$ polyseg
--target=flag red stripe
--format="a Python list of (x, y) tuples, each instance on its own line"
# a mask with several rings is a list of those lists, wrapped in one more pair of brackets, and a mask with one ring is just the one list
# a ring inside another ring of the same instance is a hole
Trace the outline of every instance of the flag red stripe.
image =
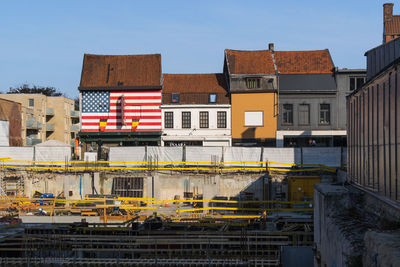
[[(161, 126), (161, 122), (139, 122), (139, 126)], [(95, 126), (99, 125), (99, 122), (82, 122), (82, 126)], [(120, 122), (107, 122), (107, 126), (122, 126), (122, 123)]]
[[(154, 103), (132, 103), (133, 104), (129, 103), (128, 104), (127, 102), (128, 106), (160, 106), (161, 104), (161, 102), (158, 102)], [(111, 107), (116, 106), (120, 107), (120, 103), (110, 103), (110, 105)]]
[[(130, 129), (107, 129), (104, 131), (133, 131)], [(136, 131), (161, 131), (161, 127), (160, 129), (139, 129)], [(97, 129), (82, 129), (82, 131), (88, 131), (95, 132), (99, 132), (99, 130)]]
[[(126, 107), (124, 111), (127, 113), (132, 112), (139, 112), (143, 113), (154, 112), (160, 112), (161, 114), (161, 109), (126, 109)], [(117, 107), (117, 109), (113, 110), (115, 109), (110, 110), (110, 113), (115, 113), (120, 111), (122, 109)], [(136, 110), (138, 111), (135, 111)]]
[[(148, 99), (161, 99), (161, 96), (124, 96), (125, 100), (143, 99), (147, 100)], [(120, 96), (110, 96), (110, 100), (118, 100), (122, 97)]]
[(110, 91), (110, 95), (112, 96), (114, 94), (119, 94), (136, 93), (160, 93), (161, 95), (161, 90), (145, 90), (140, 91)]

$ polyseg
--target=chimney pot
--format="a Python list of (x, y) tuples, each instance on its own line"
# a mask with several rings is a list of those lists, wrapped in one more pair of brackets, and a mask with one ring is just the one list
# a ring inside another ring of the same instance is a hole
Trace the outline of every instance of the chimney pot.
[(394, 3), (386, 3), (383, 5), (384, 9), (384, 22), (391, 21), (393, 16), (393, 9)]
[(274, 52), (274, 43), (269, 43), (268, 48), (269, 46), (269, 51)]

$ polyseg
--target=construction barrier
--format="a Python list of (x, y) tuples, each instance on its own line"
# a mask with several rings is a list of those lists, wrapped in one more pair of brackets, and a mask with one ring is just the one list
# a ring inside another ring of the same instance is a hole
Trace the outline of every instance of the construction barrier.
[[(14, 212), (18, 212), (18, 216), (34, 212), (51, 216), (63, 214), (68, 216), (72, 213), (77, 213), (82, 216), (87, 215), (93, 215), (102, 216), (115, 210), (124, 210), (126, 214), (132, 216), (138, 212), (148, 210), (163, 212), (160, 208), (164, 207), (163, 205), (155, 206), (154, 204), (172, 203), (176, 207), (175, 211), (177, 214), (182, 213), (196, 213), (206, 211), (216, 212), (218, 211), (227, 212), (231, 211), (238, 212), (255, 212), (258, 214), (265, 212), (290, 211), (298, 212), (301, 211), (313, 211), (312, 205), (313, 201), (287, 201), (265, 200), (258, 201), (254, 200), (243, 201), (237, 200), (198, 200), (194, 199), (184, 200), (156, 200), (152, 198), (131, 198), (127, 197), (103, 198), (88, 198), (81, 200), (70, 200), (59, 198), (36, 198), (18, 197), (14, 198), (4, 197), (0, 197), (0, 211)], [(211, 203), (238, 204), (236, 208), (231, 205), (207, 207), (189, 208), (181, 209), (178, 203)], [(289, 208), (294, 204), (304, 204), (298, 208)], [(257, 207), (245, 207), (244, 205), (252, 204), (259, 206)], [(262, 204), (269, 204), (269, 207), (260, 207)], [(228, 216), (240, 216), (238, 215), (225, 215)], [(250, 215), (253, 216), (262, 216), (260, 215)]]
[[(4, 168), (36, 170), (53, 170), (76, 171), (81, 171), (92, 170), (96, 171), (103, 170), (131, 170), (154, 171), (164, 170), (179, 171), (207, 171), (218, 172), (241, 171), (256, 171), (260, 172), (265, 171), (294, 172), (315, 171), (322, 171), (336, 173), (336, 168), (331, 167), (321, 164), (297, 164), (276, 162), (250, 161), (228, 162), (190, 162), (186, 161), (174, 162), (156, 162), (134, 161), (32, 161), (22, 160), (4, 159), (0, 158), (0, 166)], [(117, 166), (117, 164), (129, 165), (131, 167), (123, 166)], [(283, 166), (279, 168), (269, 166), (276, 166), (281, 165)]]

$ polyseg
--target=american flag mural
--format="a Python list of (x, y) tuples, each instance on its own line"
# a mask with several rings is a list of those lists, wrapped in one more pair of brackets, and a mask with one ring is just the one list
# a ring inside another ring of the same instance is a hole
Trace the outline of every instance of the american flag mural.
[[(82, 131), (161, 131), (161, 90), (154, 90), (150, 91), (124, 91), (120, 92), (114, 91), (82, 91), (82, 115), (81, 119), (82, 127)], [(100, 121), (106, 121), (105, 128), (100, 129)]]

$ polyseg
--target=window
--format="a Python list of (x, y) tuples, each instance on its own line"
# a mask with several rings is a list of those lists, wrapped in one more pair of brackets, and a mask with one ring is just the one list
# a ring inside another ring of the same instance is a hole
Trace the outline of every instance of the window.
[(227, 115), (226, 111), (218, 111), (217, 114), (217, 128), (225, 128), (227, 127), (226, 123), (227, 119), (226, 121), (226, 115)]
[(182, 128), (191, 128), (191, 112), (182, 112)]
[(320, 124), (330, 124), (330, 104), (320, 104)]
[(245, 114), (245, 126), (263, 126), (263, 111), (246, 111)]
[(291, 104), (283, 104), (283, 119), (282, 123), (285, 124), (293, 124), (293, 105)]
[(217, 95), (215, 94), (209, 94), (209, 103), (216, 103), (217, 101)]
[(171, 103), (179, 103), (179, 94), (177, 93), (172, 93), (171, 98), (172, 96), (171, 101)]
[(310, 110), (310, 105), (308, 104), (300, 104), (299, 107), (299, 125), (309, 125), (310, 123), (310, 116), (309, 118)]
[(202, 111), (204, 112), (200, 112), (199, 114), (200, 128), (209, 128), (209, 113), (206, 111)]
[(34, 106), (34, 99), (30, 98), (29, 101), (29, 106), (32, 107)]
[(173, 112), (165, 112), (164, 115), (165, 115), (164, 118), (164, 124), (165, 128), (172, 128), (174, 127), (173, 120)]
[(246, 83), (247, 81), (247, 88), (249, 89), (260, 88), (260, 78), (247, 78)]
[(360, 88), (361, 88), (365, 81), (365, 78), (363, 77), (350, 77), (350, 90), (354, 90)]

